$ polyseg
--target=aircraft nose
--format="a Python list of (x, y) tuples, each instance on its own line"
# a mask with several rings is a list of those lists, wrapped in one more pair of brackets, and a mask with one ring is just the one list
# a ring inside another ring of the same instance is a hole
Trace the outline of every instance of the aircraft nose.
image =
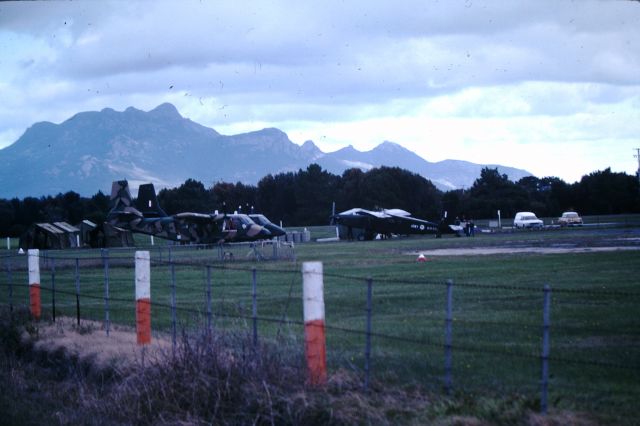
[(269, 229), (270, 232), (272, 236), (278, 237), (281, 236), (286, 235), (286, 232), (282, 228), (275, 226), (277, 227), (273, 227), (273, 229)]
[(248, 237), (253, 237), (259, 239), (267, 239), (271, 237), (271, 233), (265, 228), (261, 226), (256, 224), (251, 224), (247, 233)]
[(262, 226), (259, 232), (259, 238), (263, 239), (267, 239), (271, 238), (272, 234), (269, 230)]

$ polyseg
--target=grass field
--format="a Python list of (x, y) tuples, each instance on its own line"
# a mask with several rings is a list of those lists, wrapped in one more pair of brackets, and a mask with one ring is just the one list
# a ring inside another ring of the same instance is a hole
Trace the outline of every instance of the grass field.
[[(490, 234), (479, 234), (474, 238), (406, 238), (366, 242), (313, 243), (296, 245), (296, 261), (271, 262), (237, 261), (223, 264), (217, 261), (215, 250), (173, 250), (178, 327), (194, 326), (206, 321), (207, 263), (210, 267), (213, 328), (252, 328), (252, 268), (256, 268), (259, 337), (270, 339), (282, 338), (302, 344), (301, 262), (312, 260), (323, 261), (329, 369), (348, 368), (364, 375), (366, 300), (366, 280), (369, 276), (373, 282), (371, 378), (375, 389), (387, 384), (418, 385), (442, 390), (444, 371), (444, 332), (446, 280), (453, 279), (453, 391), (474, 394), (504, 394), (525, 395), (535, 401), (539, 394), (543, 288), (546, 283), (552, 287), (551, 319), (550, 404), (553, 409), (567, 408), (598, 413), (611, 423), (630, 423), (637, 414), (635, 403), (640, 395), (640, 329), (638, 276), (640, 271), (640, 250), (542, 254), (515, 252), (511, 254), (428, 256), (428, 262), (416, 263), (416, 253), (445, 248), (584, 248), (637, 246), (640, 230), (632, 227)], [(105, 320), (105, 271), (98, 251), (47, 252), (48, 259), (41, 261), (44, 315), (51, 318), (53, 295), (50, 288), (55, 285), (56, 315), (76, 316), (75, 282), (75, 257), (79, 258), (81, 318)], [(113, 250), (109, 251), (109, 319), (116, 323), (134, 325), (133, 252)], [(152, 249), (152, 273), (153, 329), (171, 332), (172, 273), (166, 250), (161, 254), (157, 246)], [(9, 282), (12, 286), (12, 303), (27, 305), (26, 257), (3, 258), (0, 303), (9, 303)], [(311, 228), (313, 239), (332, 235), (332, 227)]]

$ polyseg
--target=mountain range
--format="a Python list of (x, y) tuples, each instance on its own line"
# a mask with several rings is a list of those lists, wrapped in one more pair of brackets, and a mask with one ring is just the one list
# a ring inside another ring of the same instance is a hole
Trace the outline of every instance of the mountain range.
[(16, 142), (0, 151), (0, 198), (53, 195), (71, 190), (85, 196), (91, 196), (100, 190), (109, 194), (112, 181), (127, 178), (134, 189), (141, 183), (153, 182), (157, 188), (178, 186), (188, 178), (196, 179), (209, 186), (219, 181), (255, 184), (266, 175), (305, 169), (310, 163), (316, 163), (331, 173), (340, 174), (346, 169), (356, 167), (365, 170), (381, 166), (397, 166), (419, 174), (430, 180), (440, 189), (447, 190), (471, 186), (483, 167), (496, 168), (514, 181), (531, 174), (524, 170), (498, 165), (486, 165), (458, 160), (430, 162), (395, 143), (386, 141), (369, 151), (361, 152), (350, 146), (334, 152), (324, 153), (310, 140), (301, 145), (293, 143), (283, 131), (273, 128), (235, 135), (223, 135), (211, 128), (201, 125), (181, 116), (173, 105), (165, 103), (148, 112), (131, 107), (122, 112), (107, 108), (97, 112), (81, 112), (61, 123), (39, 122), (30, 127)]

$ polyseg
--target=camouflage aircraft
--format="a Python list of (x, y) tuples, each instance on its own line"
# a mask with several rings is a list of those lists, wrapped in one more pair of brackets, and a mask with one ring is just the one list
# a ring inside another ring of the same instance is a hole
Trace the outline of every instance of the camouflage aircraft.
[(270, 232), (273, 237), (277, 237), (281, 236), (286, 235), (286, 231), (281, 227), (273, 223), (265, 216), (261, 214), (249, 214), (249, 216), (255, 223), (264, 227)]
[[(153, 184), (149, 183), (140, 186), (138, 190), (137, 209), (142, 215), (144, 219), (149, 221), (162, 220), (173, 222), (176, 237), (170, 239), (197, 244), (207, 244), (242, 241), (253, 241), (259, 239), (271, 238), (269, 231), (263, 227), (256, 224), (245, 215), (232, 215), (215, 213), (211, 214), (186, 212), (174, 214), (170, 216), (160, 207)], [(163, 235), (151, 234), (166, 238)]]
[(251, 241), (271, 239), (273, 235), (267, 227), (257, 223), (252, 220), (249, 216), (250, 215), (234, 213), (235, 214), (227, 214), (225, 218), (225, 224), (227, 229), (232, 229), (237, 230), (237, 233), (233, 239), (233, 241)]
[(207, 214), (188, 212), (183, 212), (170, 216), (160, 207), (153, 183), (140, 185), (138, 192), (137, 207), (145, 218), (172, 218), (177, 234), (176, 240), (198, 244), (205, 244), (216, 243), (233, 240), (237, 234), (236, 230), (225, 227), (225, 215), (221, 214)]
[(372, 211), (359, 208), (355, 208), (336, 214), (331, 215), (332, 223), (338, 226), (338, 234), (341, 239), (373, 240), (379, 233), (382, 237), (389, 237), (393, 234), (405, 235), (414, 234), (435, 234), (438, 238), (444, 233), (455, 233), (454, 229), (442, 223), (440, 224), (413, 217), (406, 211), (399, 209), (387, 209), (379, 211)]
[(127, 180), (113, 181), (110, 202), (111, 208), (107, 216), (106, 222), (111, 226), (122, 229), (129, 230), (133, 232), (146, 234), (172, 240), (179, 240), (179, 234), (176, 228), (175, 220), (171, 216), (163, 215), (158, 215), (150, 217), (145, 217), (143, 213), (134, 206), (131, 197)]

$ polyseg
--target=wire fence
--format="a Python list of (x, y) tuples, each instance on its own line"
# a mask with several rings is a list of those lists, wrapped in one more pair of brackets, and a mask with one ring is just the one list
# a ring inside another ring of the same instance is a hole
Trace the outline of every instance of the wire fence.
[[(544, 413), (548, 406), (574, 406), (598, 409), (613, 402), (615, 409), (629, 410), (640, 395), (640, 320), (636, 314), (640, 293), (632, 291), (562, 289), (547, 285), (536, 286), (508, 285), (487, 285), (449, 280), (406, 280), (344, 274), (324, 268), (324, 297), (326, 309), (327, 356), (330, 370), (350, 369), (361, 375), (364, 389), (391, 384), (415, 383), (451, 394), (457, 392), (507, 392), (532, 396)], [(232, 329), (249, 331), (257, 348), (259, 339), (289, 339), (300, 341), (303, 334), (301, 271), (294, 259), (286, 263), (231, 262), (216, 248), (210, 249), (151, 252), (152, 327), (157, 336), (168, 336), (175, 347), (180, 330), (205, 327), (211, 331)], [(100, 321), (107, 336), (113, 324), (135, 326), (134, 256), (131, 250), (101, 250), (62, 256), (49, 252), (39, 257), (43, 316), (54, 321), (61, 316), (74, 317), (79, 325), (84, 320)], [(26, 255), (1, 257), (4, 268), (0, 303), (12, 309), (29, 305), (28, 272)]]

